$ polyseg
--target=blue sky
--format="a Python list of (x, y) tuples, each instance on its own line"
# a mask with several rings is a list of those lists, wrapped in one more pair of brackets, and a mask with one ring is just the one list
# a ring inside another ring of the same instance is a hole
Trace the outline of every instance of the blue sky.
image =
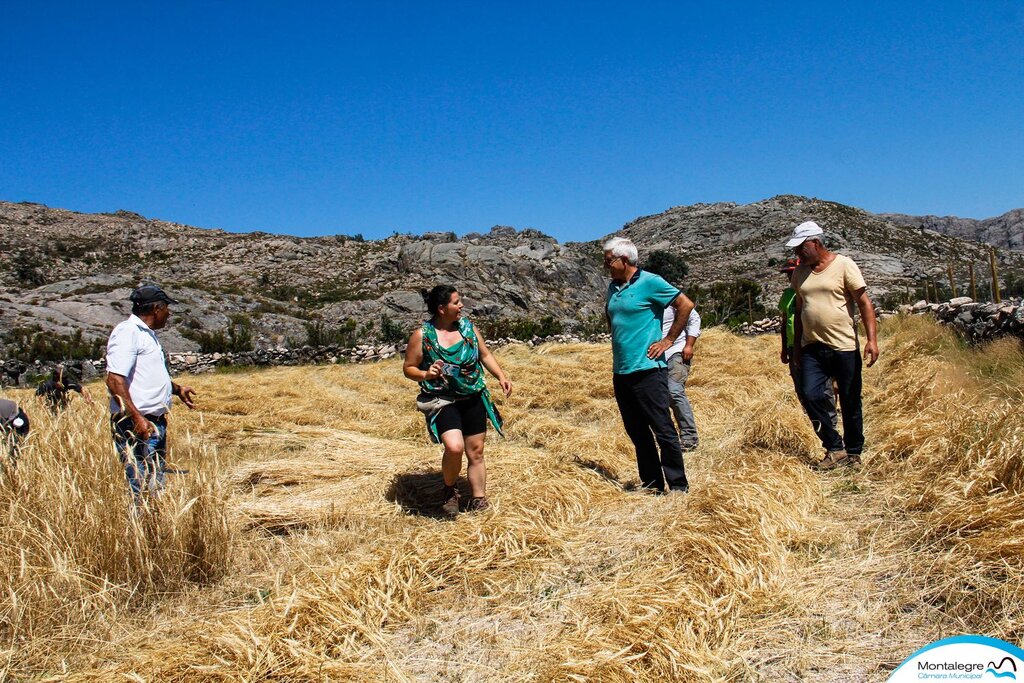
[(694, 202), (749, 202), (784, 193), (816, 196), (875, 211), (989, 217), (1024, 205), (1024, 4), (1017, 2), (696, 3), (370, 2), (0, 2), (0, 200), (39, 202), (85, 212), (123, 210), (199, 226), (308, 235), (343, 233), (374, 237), (431, 230), (482, 231), (495, 224), (534, 227), (564, 240), (596, 239), (635, 217)]

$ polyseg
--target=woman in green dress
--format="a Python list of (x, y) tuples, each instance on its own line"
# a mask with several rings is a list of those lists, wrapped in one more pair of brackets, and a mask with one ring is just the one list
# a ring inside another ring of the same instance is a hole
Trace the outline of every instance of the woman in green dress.
[(486, 496), (486, 472), (483, 456), (487, 420), (501, 434), (502, 421), (486, 387), (483, 369), (489, 371), (498, 381), (504, 394), (510, 395), (512, 386), (482, 337), (469, 320), (461, 316), (463, 303), (456, 288), (448, 285), (437, 285), (425, 297), (431, 318), (410, 335), (403, 370), (406, 377), (420, 384), (421, 392), (416, 404), (426, 416), (428, 432), (433, 442), (443, 444), (442, 473), (444, 481), (442, 508), (447, 515), (457, 515), (460, 501), (456, 483), (461, 470), (464, 453), (468, 462), (467, 473), (472, 497), (465, 508), (472, 511), (488, 509), (489, 505)]

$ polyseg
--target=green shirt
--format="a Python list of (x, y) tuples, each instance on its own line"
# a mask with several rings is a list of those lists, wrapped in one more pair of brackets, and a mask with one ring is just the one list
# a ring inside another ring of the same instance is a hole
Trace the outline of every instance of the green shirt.
[(779, 310), (785, 325), (785, 329), (786, 347), (791, 349), (794, 345), (795, 329), (795, 313), (796, 291), (791, 287), (785, 289), (780, 299), (779, 306)]
[(469, 396), (479, 393), (486, 387), (474, 327), (468, 319), (460, 317), (458, 330), (462, 339), (451, 347), (445, 348), (439, 343), (434, 325), (429, 321), (423, 323), (422, 330), (423, 359), (419, 369), (426, 370), (439, 359), (445, 364), (441, 376), (435, 380), (424, 380), (420, 384), (424, 392), (431, 395), (448, 397)]
[[(502, 430), (503, 420), (492, 400), (486, 386), (475, 329), (468, 319), (460, 317), (459, 324), (460, 341), (448, 348), (443, 347), (438, 340), (436, 328), (429, 320), (421, 327), (423, 358), (419, 368), (425, 370), (439, 359), (444, 363), (441, 376), (435, 380), (425, 380), (420, 383), (423, 397), (439, 396), (451, 400), (459, 400), (479, 394), (489, 420), (500, 435), (504, 436)], [(439, 409), (426, 414), (428, 432), (433, 443), (441, 443), (436, 421), (440, 413)]]
[(659, 276), (639, 269), (629, 281), (621, 285), (613, 281), (608, 286), (606, 310), (611, 324), (613, 359), (613, 373), (618, 374), (628, 374), (652, 369), (668, 367), (663, 356), (653, 360), (646, 357), (650, 345), (662, 339), (662, 313), (681, 292)]

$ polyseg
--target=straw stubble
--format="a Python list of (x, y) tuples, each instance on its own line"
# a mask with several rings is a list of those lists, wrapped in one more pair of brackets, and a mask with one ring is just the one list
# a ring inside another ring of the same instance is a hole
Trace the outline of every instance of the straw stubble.
[(0, 603), (8, 675), (104, 681), (115, 675), (162, 681), (291, 680), (797, 680), (876, 680), (915, 648), (939, 636), (970, 630), (1013, 639), (1020, 635), (1022, 422), (1005, 382), (994, 391), (984, 381), (993, 366), (1011, 378), (1012, 353), (1001, 347), (997, 363), (914, 321), (888, 321), (881, 363), (864, 374), (869, 445), (862, 473), (813, 474), (807, 466), (820, 450), (777, 356), (777, 338), (743, 339), (714, 328), (702, 335), (688, 388), (701, 434), (701, 448), (687, 457), (693, 492), (687, 497), (656, 497), (637, 490), (636, 465), (611, 395), (609, 350), (598, 345), (510, 346), (497, 352), (517, 391), (501, 403), (508, 441), (489, 433), (486, 454), (492, 510), (445, 521), (437, 513), (439, 451), (425, 442), (421, 417), (411, 406), (416, 387), (401, 378), (399, 363), (286, 369), (194, 378), (203, 414), (174, 411), (175, 461), (193, 472), (175, 479), (156, 510), (133, 522), (101, 410), (77, 404), (57, 420), (35, 407), (35, 433), (16, 475), (4, 480), (1, 564), (7, 590)]

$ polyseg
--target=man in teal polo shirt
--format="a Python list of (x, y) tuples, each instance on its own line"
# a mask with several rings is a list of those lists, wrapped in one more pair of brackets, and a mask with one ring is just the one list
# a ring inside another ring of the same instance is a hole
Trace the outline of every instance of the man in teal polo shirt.
[[(606, 312), (612, 336), (614, 392), (624, 426), (635, 447), (639, 474), (644, 488), (662, 492), (666, 483), (670, 491), (686, 492), (688, 488), (684, 463), (677, 432), (671, 418), (666, 365), (664, 354), (683, 330), (694, 303), (662, 278), (638, 268), (638, 251), (630, 239), (612, 238), (604, 244), (604, 264), (611, 277), (607, 295)], [(675, 319), (667, 334), (662, 337), (662, 313), (668, 306), (674, 309)]]

